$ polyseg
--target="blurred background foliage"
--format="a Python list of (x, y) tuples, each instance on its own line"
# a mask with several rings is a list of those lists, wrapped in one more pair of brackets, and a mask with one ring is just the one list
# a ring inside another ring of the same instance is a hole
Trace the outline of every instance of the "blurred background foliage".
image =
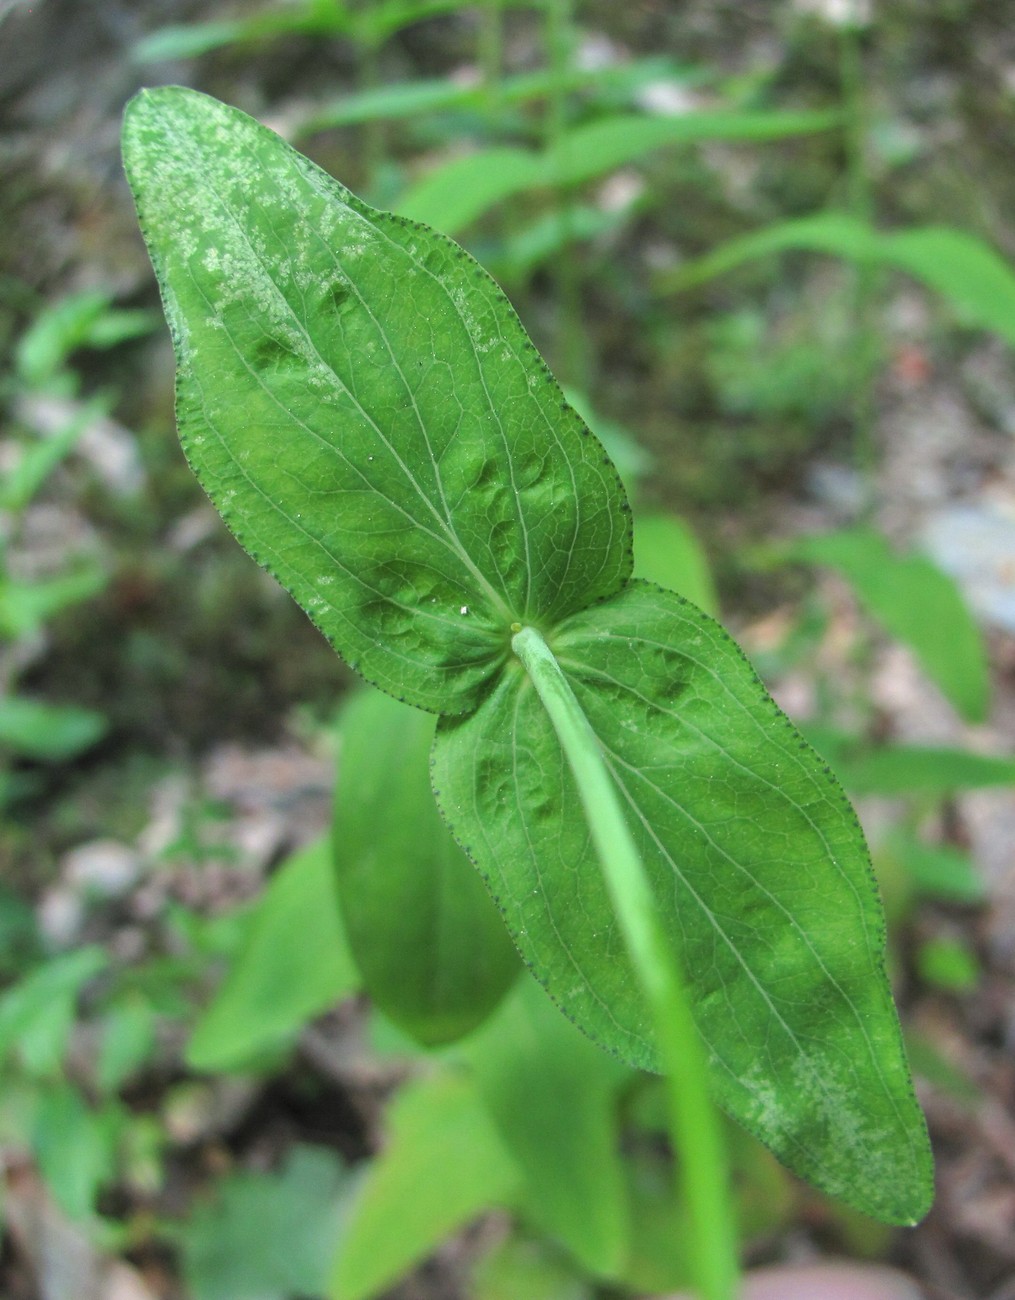
[[(188, 472), (173, 436), (171, 353), (117, 157), (119, 113), (138, 85), (182, 81), (259, 116), (369, 201), (434, 224), (462, 241), (505, 286), (535, 341), (619, 466), (636, 508), (637, 569), (725, 618), (772, 689), (857, 799), (889, 914), (891, 966), (941, 1165), (938, 1208), (916, 1232), (893, 1235), (803, 1190), (745, 1138), (731, 1134), (745, 1257), (756, 1263), (830, 1253), (896, 1261), (935, 1298), (1015, 1296), (1015, 1074), (1015, 801), (1015, 181), (1015, 37), (1002, 7), (977, 0), (781, 0), (777, 3), (382, 0), (237, 3), (5, 0), (0, 12), (0, 1147), (4, 1176), (0, 1290), (14, 1300), (96, 1297), (592, 1297), (662, 1292), (686, 1280), (657, 1084), (600, 1056), (521, 980), (484, 1021), (516, 976), (510, 950), (490, 958), (464, 1007), (419, 999), (424, 983), (371, 958), (370, 927), (405, 920), (404, 891), (462, 866), (411, 788), (364, 780), (371, 756), (424, 747), (367, 696), (342, 704), (353, 681), (288, 599), (231, 543)], [(392, 878), (352, 901), (363, 843), (390, 855)], [(340, 835), (328, 841), (336, 752)]]

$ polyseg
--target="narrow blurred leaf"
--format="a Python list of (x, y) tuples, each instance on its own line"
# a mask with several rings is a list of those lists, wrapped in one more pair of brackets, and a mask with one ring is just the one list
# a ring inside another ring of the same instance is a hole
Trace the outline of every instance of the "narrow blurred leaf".
[(632, 113), (619, 113), (573, 128), (545, 154), (542, 164), (544, 183), (575, 184), (596, 178), (638, 160), (662, 147), (718, 140), (759, 143), (827, 131), (842, 124), (839, 111), (801, 111), (716, 109), (657, 116)]
[(88, 946), (67, 954), (53, 957), (0, 995), (0, 1060), (15, 1047), (19, 1048), (29, 1068), (37, 1074), (57, 1074), (61, 1066), (74, 1016), (76, 1000), (85, 983), (107, 965), (107, 959), (101, 948)]
[(379, 1295), (453, 1233), (488, 1208), (509, 1204), (516, 1194), (522, 1177), (468, 1079), (452, 1073), (444, 1073), (406, 1085), (388, 1110), (388, 1141), (367, 1172), (343, 1235), (329, 1293), (331, 1300), (364, 1300)]
[(42, 1095), (36, 1112), (33, 1147), (42, 1175), (60, 1207), (74, 1220), (85, 1220), (92, 1212), (96, 1195), (101, 1185), (111, 1180), (115, 1171), (116, 1146), (124, 1115), (118, 1106), (110, 1105), (93, 1110), (71, 1084), (61, 1083), (48, 1088)]
[(719, 616), (718, 600), (707, 557), (701, 544), (687, 523), (674, 515), (641, 514), (635, 520), (635, 576), (671, 589), (714, 617)]
[(634, 434), (617, 421), (604, 416), (593, 407), (587, 395), (566, 385), (563, 391), (569, 403), (601, 442), (617, 469), (628, 495), (635, 496), (638, 480), (649, 473), (654, 462), (652, 456), (638, 441)]
[(919, 946), (916, 956), (916, 964), (920, 975), (925, 981), (949, 992), (960, 993), (971, 993), (980, 982), (982, 972), (976, 956), (966, 944), (957, 938), (940, 937), (928, 940)]
[(617, 114), (568, 130), (552, 149), (541, 152), (516, 148), (489, 148), (438, 166), (407, 192), (397, 207), (402, 214), (451, 234), (458, 233), (497, 203), (514, 194), (533, 188), (572, 185), (593, 180), (667, 145), (688, 144), (711, 140), (773, 140), (831, 129), (840, 123), (839, 113), (716, 110), (694, 112), (673, 116), (652, 116), (634, 113)]
[(91, 597), (103, 589), (108, 580), (106, 573), (97, 566), (51, 578), (28, 583), (11, 581), (0, 577), (0, 636), (13, 638), (30, 635), (62, 610)]
[(104, 1094), (116, 1092), (149, 1059), (156, 1044), (156, 1018), (150, 1003), (139, 993), (122, 998), (107, 1011), (103, 1021), (101, 1043), (95, 1071), (97, 1088)]
[(870, 746), (857, 738), (827, 727), (805, 724), (801, 729), (809, 741), (830, 763), (847, 789), (857, 794), (945, 796), (956, 791), (1015, 784), (1015, 760), (950, 748), (901, 745)]
[(475, 1072), (480, 1095), (507, 1148), (524, 1174), (524, 1186), (516, 1203), (524, 1218), (568, 1248), (586, 1271), (599, 1276), (614, 1276), (626, 1255), (628, 1231), (626, 1196), (620, 1157), (616, 1096), (619, 1086), (631, 1077), (631, 1070), (601, 1051), (563, 1016), (533, 979), (526, 978), (497, 1014), (468, 1045), (465, 1053)]
[(482, 1258), (472, 1272), (470, 1280), (470, 1300), (587, 1300), (592, 1300), (592, 1284), (580, 1276), (545, 1242), (514, 1234), (496, 1243)]
[(449, 1042), (471, 1031), (491, 1013), (521, 971), (517, 952), (479, 874), (456, 845), (438, 813), (429, 783), (429, 757), (435, 729), (435, 717), (407, 707), (376, 690), (357, 694), (344, 709), (340, 720), (341, 754), (333, 827), (333, 842), (341, 912), (350, 949), (363, 978), (364, 988), (389, 1018), (423, 1044)]
[(354, 991), (359, 980), (342, 932), (334, 889), (329, 841), (321, 840), (293, 856), (275, 873), (258, 905), (246, 941), (219, 992), (196, 1025), (185, 1053), (191, 1068), (208, 1072), (241, 1069), (253, 1057), (297, 1032), (308, 1020)]
[[(321, 109), (315, 110), (299, 123), (298, 134), (381, 119), (391, 120), (459, 108), (482, 109), (489, 103), (490, 91), (482, 82), (461, 84), (447, 77), (394, 83), (349, 94)], [(658, 79), (688, 80), (693, 72), (664, 56), (618, 64), (611, 67), (573, 67), (563, 72), (556, 69), (539, 69), (504, 77), (496, 85), (496, 101), (499, 106), (522, 104), (560, 90), (579, 91), (587, 89), (599, 95), (605, 91), (630, 92)]]
[(812, 250), (864, 263), (888, 265), (911, 275), (942, 295), (972, 325), (995, 331), (1015, 345), (1015, 271), (984, 241), (966, 232), (946, 227), (924, 227), (885, 233), (845, 213), (829, 212), (778, 223), (720, 246), (701, 259), (683, 265), (659, 279), (661, 291), (677, 291), (705, 281), (756, 258), (787, 250)]
[(985, 883), (969, 854), (951, 846), (927, 844), (904, 830), (898, 830), (889, 837), (886, 847), (893, 854), (904, 870), (911, 884), (920, 895), (957, 903), (974, 904), (982, 902), (986, 896)]
[(21, 696), (0, 697), (0, 744), (25, 757), (47, 761), (62, 761), (73, 757), (95, 744), (107, 731), (107, 721), (101, 714), (69, 705), (58, 705)]
[(36, 496), (57, 466), (63, 461), (92, 422), (104, 413), (106, 408), (105, 398), (98, 397), (77, 405), (72, 417), (57, 431), (38, 442), (23, 445), (16, 463), (6, 471), (0, 483), (0, 507), (13, 511), (23, 510)]
[(70, 353), (85, 343), (96, 320), (110, 308), (111, 298), (106, 292), (89, 290), (63, 298), (43, 309), (19, 340), (15, 350), (15, 364), (19, 380), (28, 387), (35, 389), (43, 388), (62, 367)]
[(987, 713), (989, 685), (986, 655), (980, 633), (955, 581), (923, 555), (896, 553), (880, 535), (860, 528), (798, 539), (787, 549), (790, 557), (833, 568), (850, 583), (863, 607), (882, 624), (888, 633), (913, 650), (925, 671), (966, 719), (981, 722)]
[(538, 155), (529, 150), (506, 146), (488, 148), (439, 165), (429, 172), (403, 195), (396, 210), (409, 219), (422, 222), (449, 234), (456, 234), (470, 225), (491, 208), (508, 197), (542, 183), (542, 173)]
[(615, 210), (605, 210), (589, 205), (575, 204), (564, 215), (550, 210), (529, 224), (506, 232), (503, 239), (488, 249), (473, 245), (479, 259), (501, 282), (514, 283), (524, 282), (536, 268), (548, 262), (563, 249), (573, 243), (591, 241), (618, 230), (628, 218), (632, 210), (630, 206)]

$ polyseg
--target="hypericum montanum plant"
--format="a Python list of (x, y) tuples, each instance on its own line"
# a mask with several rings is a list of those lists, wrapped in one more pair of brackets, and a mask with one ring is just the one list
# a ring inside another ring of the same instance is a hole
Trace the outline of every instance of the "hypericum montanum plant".
[(611, 459), (567, 403), (497, 285), (462, 248), (427, 227), (372, 209), (245, 114), (185, 88), (143, 91), (126, 110), (125, 159), (177, 351), (179, 428), (188, 459), (230, 528), (255, 559), (278, 578), (355, 671), (409, 705), (441, 715), (431, 758), (434, 791), (445, 819), (486, 882), (522, 955), (551, 996), (592, 1039), (636, 1066), (667, 1073), (703, 1295), (731, 1296), (736, 1281), (718, 1135), (704, 1088), (796, 1172), (861, 1210), (892, 1223), (914, 1223), (929, 1207), (932, 1163), (884, 970), (884, 924), (863, 835), (836, 780), (770, 698), (735, 643), (712, 619), (673, 593), (632, 578), (631, 514)]

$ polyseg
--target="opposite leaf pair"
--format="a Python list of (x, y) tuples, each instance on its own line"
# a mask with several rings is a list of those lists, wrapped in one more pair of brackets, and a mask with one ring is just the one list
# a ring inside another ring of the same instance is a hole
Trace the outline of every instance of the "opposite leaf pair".
[(521, 954), (553, 997), (594, 1040), (644, 1069), (658, 1065), (650, 1014), (618, 931), (570, 764), (511, 639), (524, 627), (539, 633), (588, 721), (651, 883), (658, 916), (687, 973), (718, 1100), (794, 1170), (867, 1212), (893, 1222), (915, 1222), (929, 1204), (930, 1156), (884, 971), (884, 926), (862, 833), (839, 786), (769, 697), (737, 647), (714, 621), (670, 592), (631, 579), (630, 513), (611, 460), (566, 402), (498, 287), (462, 249), (429, 229), (371, 209), (247, 116), (194, 92), (171, 88), (141, 93), (128, 109), (123, 150), (177, 350), (179, 431), (192, 466), (238, 539), (291, 592), (344, 658), (366, 678), (415, 707), (441, 714), (432, 757), (441, 811), (490, 887)]

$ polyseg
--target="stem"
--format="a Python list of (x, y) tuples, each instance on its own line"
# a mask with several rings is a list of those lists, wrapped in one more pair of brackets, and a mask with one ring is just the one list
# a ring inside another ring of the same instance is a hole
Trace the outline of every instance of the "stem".
[[(880, 278), (878, 268), (864, 263), (854, 267), (852, 301), (854, 339), (852, 362), (854, 394), (854, 455), (856, 467), (864, 479), (864, 515), (869, 514), (872, 506), (872, 477), (875, 463), (873, 366), (878, 341), (870, 317)], [(874, 204), (866, 158), (867, 118), (859, 27), (848, 21), (840, 30), (840, 77), (845, 113), (847, 205), (852, 216), (867, 224), (873, 222)]]
[(524, 666), (549, 717), (573, 775), (627, 951), (652, 1010), (662, 1065), (666, 1075), (671, 1127), (690, 1223), (690, 1251), (694, 1276), (702, 1300), (732, 1300), (737, 1291), (738, 1272), (736, 1246), (719, 1120), (708, 1091), (706, 1052), (694, 1021), (680, 962), (661, 925), (646, 872), (597, 737), (552, 652), (535, 628), (520, 628), (512, 639), (512, 648)]
[(502, 0), (485, 0), (482, 11), (479, 48), (483, 79), (486, 112), (492, 124), (496, 125), (501, 107), (501, 82), (503, 71), (503, 25)]
[[(559, 295), (561, 368), (568, 382), (584, 391), (587, 387), (588, 372), (587, 345), (582, 322), (582, 284), (574, 237), (574, 186), (557, 177), (554, 182), (557, 215), (563, 242), (558, 254), (556, 277)], [(562, 163), (567, 131), (567, 91), (572, 70), (574, 39), (572, 0), (547, 0), (545, 40), (553, 76), (544, 124), (544, 144)]]

